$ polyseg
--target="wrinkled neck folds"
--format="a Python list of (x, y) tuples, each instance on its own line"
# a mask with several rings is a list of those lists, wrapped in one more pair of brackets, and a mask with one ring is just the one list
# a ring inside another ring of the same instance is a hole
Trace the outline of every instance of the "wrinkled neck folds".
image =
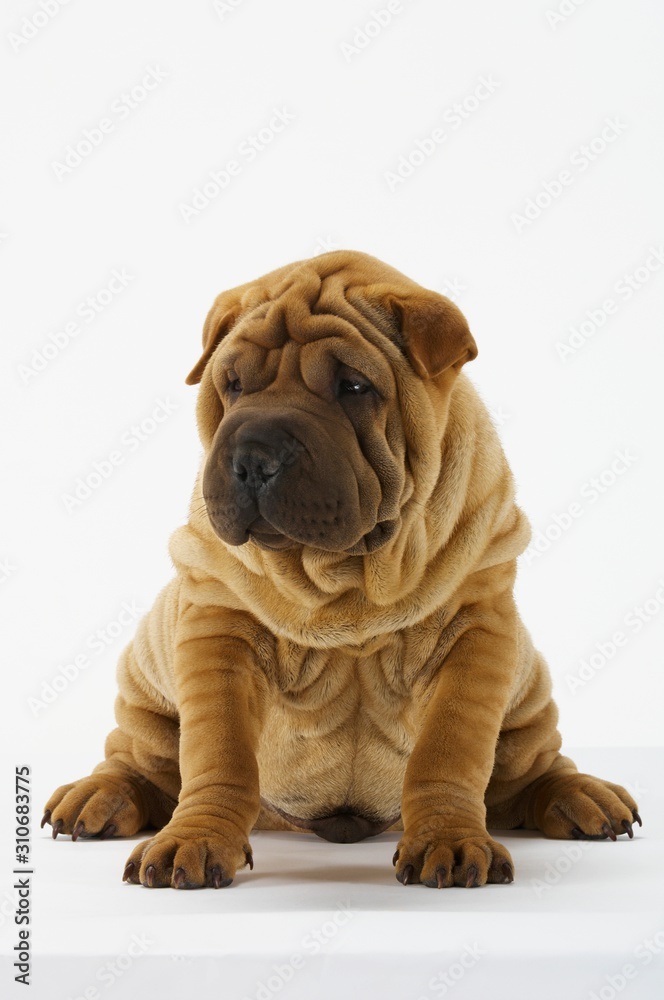
[(469, 572), (514, 558), (526, 547), (530, 527), (514, 502), (513, 482), (493, 425), (466, 375), (447, 372), (437, 379), (424, 380), (415, 375), (400, 349), (392, 322), (346, 287), (338, 287), (344, 274), (333, 274), (324, 281), (316, 274), (311, 275), (313, 306), (302, 313), (302, 281), (293, 292), (294, 308), (301, 311), (300, 322), (329, 313), (353, 326), (367, 344), (386, 355), (393, 372), (404, 437), (406, 474), (399, 504), (398, 527), (382, 548), (358, 556), (301, 546), (281, 552), (263, 550), (251, 541), (241, 546), (229, 546), (214, 533), (201, 503), (201, 476), (197, 482), (188, 525), (177, 530), (171, 539), (171, 554), (193, 600), (246, 609), (274, 633), (308, 646), (362, 645), (380, 633), (408, 627), (447, 603)]

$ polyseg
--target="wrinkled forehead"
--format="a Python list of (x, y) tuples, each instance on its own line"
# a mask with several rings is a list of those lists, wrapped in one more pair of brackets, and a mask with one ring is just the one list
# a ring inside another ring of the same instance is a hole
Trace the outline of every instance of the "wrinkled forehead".
[(387, 397), (395, 393), (394, 373), (385, 349), (390, 344), (385, 334), (389, 322), (368, 306), (360, 312), (348, 303), (335, 303), (335, 311), (327, 311), (319, 301), (316, 312), (312, 310), (305, 297), (297, 294), (287, 295), (254, 306), (241, 317), (219, 346), (215, 354), (214, 367), (217, 372), (232, 372), (243, 379), (253, 377), (264, 383), (299, 374), (309, 388), (318, 391), (329, 382), (338, 366), (344, 365), (370, 379), (378, 390)]

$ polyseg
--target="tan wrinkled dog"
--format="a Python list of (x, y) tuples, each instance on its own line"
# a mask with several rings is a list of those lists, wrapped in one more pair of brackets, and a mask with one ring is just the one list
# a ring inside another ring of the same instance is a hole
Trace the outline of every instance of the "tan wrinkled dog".
[(335, 252), (291, 265), (218, 296), (205, 322), (203, 355), (186, 381), (200, 384), (197, 414), (205, 454), (186, 525), (175, 531), (169, 548), (178, 574), (159, 596), (119, 661), (116, 728), (107, 738), (104, 761), (88, 776), (58, 789), (46, 805), (54, 836), (131, 836), (146, 826), (164, 829), (132, 850), (123, 878), (150, 887), (224, 887), (251, 858), (250, 830), (310, 830), (331, 841), (350, 842), (388, 830), (403, 830), (394, 859), (399, 881), (439, 887), (513, 881), (510, 853), (486, 833), (489, 827), (539, 829), (549, 837), (604, 839), (631, 832), (638, 806), (624, 788), (578, 772), (573, 762), (562, 755), (548, 669), (520, 620), (512, 595), (517, 557), (528, 544), (530, 528), (514, 500), (513, 479), (487, 411), (460, 368), (478, 352), (465, 320), (454, 304), (363, 253)]

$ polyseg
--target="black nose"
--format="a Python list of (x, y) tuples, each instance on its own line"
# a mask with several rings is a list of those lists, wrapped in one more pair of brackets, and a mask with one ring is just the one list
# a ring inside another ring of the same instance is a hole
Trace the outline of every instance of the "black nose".
[(255, 492), (265, 487), (268, 482), (275, 479), (284, 466), (284, 451), (261, 442), (248, 441), (244, 443), (235, 450), (232, 459), (232, 466), (235, 477), (245, 488)]

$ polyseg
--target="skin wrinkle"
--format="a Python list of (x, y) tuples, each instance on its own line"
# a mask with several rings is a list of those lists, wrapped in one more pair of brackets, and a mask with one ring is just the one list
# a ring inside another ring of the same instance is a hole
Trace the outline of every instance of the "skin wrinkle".
[[(294, 344), (288, 346), (283, 350), (280, 364), (275, 373), (273, 371), (273, 384), (272, 389), (278, 390), (280, 383), (286, 384), (290, 387), (295, 385), (297, 381), (295, 377), (298, 364), (298, 353)], [(241, 373), (242, 367), (235, 359), (232, 363)], [(377, 495), (375, 502), (380, 504), (381, 497)], [(269, 397), (269, 391), (262, 396), (267, 400)], [(352, 411), (350, 417), (347, 415), (346, 419), (353, 420)], [(356, 540), (351, 540), (351, 546), (356, 545)], [(364, 492), (366, 496), (367, 485), (365, 482), (364, 487)], [(265, 380), (263, 377), (261, 386), (265, 387)], [(353, 464), (355, 460), (351, 451), (351, 460)], [(362, 536), (363, 530), (356, 537), (356, 539)], [(268, 513), (268, 518), (275, 516)], [(307, 448), (307, 452), (311, 453), (311, 449)], [(223, 363), (228, 364), (225, 358)], [(350, 506), (355, 505), (351, 503)]]
[[(513, 869), (508, 851), (488, 834), (486, 825), (538, 828), (549, 836), (570, 837), (574, 828), (599, 837), (608, 816), (616, 836), (635, 818), (636, 804), (623, 788), (579, 773), (561, 748), (548, 668), (522, 623), (512, 597), (517, 558), (529, 542), (531, 529), (515, 501), (515, 485), (490, 416), (460, 367), (477, 353), (467, 324), (454, 304), (369, 256), (343, 250), (293, 264), (217, 296), (203, 327), (203, 354), (186, 381), (200, 385), (195, 411), (205, 456), (192, 493), (189, 521), (171, 537), (170, 550), (176, 574), (139, 625), (118, 666), (117, 728), (106, 738), (105, 759), (88, 777), (57, 789), (47, 804), (48, 820), (70, 834), (81, 817), (90, 833), (102, 830), (123, 786), (126, 797), (117, 818), (119, 836), (132, 836), (150, 820), (164, 831), (131, 852), (126, 878), (135, 883), (168, 886), (179, 863), (191, 885), (225, 885), (248, 860), (250, 830), (310, 828), (332, 840), (375, 834), (383, 822), (402, 832), (395, 861), (398, 880), (448, 886), (510, 881)], [(278, 449), (303, 448), (278, 471), (288, 500), (304, 499), (303, 517), (325, 523), (327, 549), (313, 539), (278, 552), (262, 549), (254, 539), (238, 546), (213, 528), (214, 505), (243, 530), (241, 499), (265, 511), (298, 522), (292, 507), (267, 488), (266, 465), (247, 498), (228, 478), (240, 441), (246, 449), (242, 462), (272, 445), (259, 426), (262, 417), (271, 424)], [(334, 381), (342, 364), (375, 382), (382, 399), (357, 397), (338, 403)], [(398, 517), (398, 529), (371, 553), (343, 551), (354, 538), (370, 536), (377, 519)], [(205, 491), (203, 469), (212, 454), (221, 466), (222, 476)], [(231, 373), (242, 380), (244, 395), (225, 392)], [(342, 508), (341, 522), (328, 513), (330, 499)]]

